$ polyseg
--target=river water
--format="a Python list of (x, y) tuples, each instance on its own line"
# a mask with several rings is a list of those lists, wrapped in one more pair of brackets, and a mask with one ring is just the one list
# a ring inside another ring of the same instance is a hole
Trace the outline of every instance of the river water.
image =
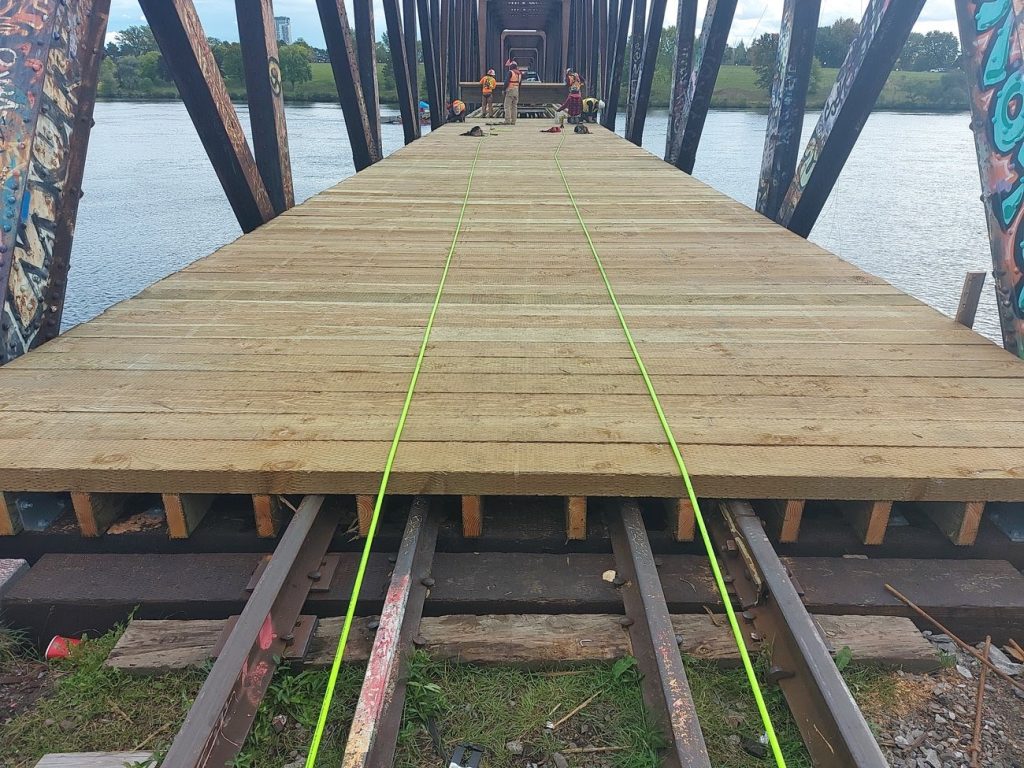
[[(101, 102), (97, 106), (87, 165), (64, 318), (65, 329), (86, 320), (237, 237), (240, 231), (183, 106), (178, 103)], [(949, 315), (955, 312), (965, 271), (991, 269), (969, 115), (883, 113), (872, 115), (810, 239)], [(747, 111), (712, 111), (708, 117), (694, 175), (748, 206), (754, 204), (765, 128), (765, 114)], [(341, 112), (335, 105), (288, 106), (287, 117), (297, 200), (302, 200), (354, 173)], [(663, 155), (667, 113), (654, 111), (647, 119), (644, 147), (658, 156)], [(999, 336), (991, 279), (982, 298), (976, 328), (994, 340)], [(401, 126), (384, 125), (384, 148), (389, 153), (402, 145)], [(804, 127), (805, 138), (812, 131), (816, 116), (809, 116)], [(245, 106), (238, 105), (244, 125), (248, 123)]]

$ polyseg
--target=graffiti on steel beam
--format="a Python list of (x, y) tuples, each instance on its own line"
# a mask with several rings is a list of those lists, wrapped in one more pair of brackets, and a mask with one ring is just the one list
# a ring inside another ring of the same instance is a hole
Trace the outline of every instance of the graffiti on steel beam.
[(95, 67), (97, 39), (104, 34), (109, 0), (68, 3), (55, 0), (0, 1), (0, 92), (0, 120), (5, 137), (0, 178), (3, 192), (0, 255), (0, 271), (6, 290), (0, 325), (0, 362), (6, 362), (59, 332), (85, 150), (91, 119), (95, 82), (83, 88), (83, 67)]
[(980, 167), (983, 195), (988, 220), (999, 312), (1005, 347), (1024, 357), (1024, 53), (1019, 37), (1024, 19), (1024, 3), (1007, 0), (957, 0), (962, 42), (967, 64), (973, 121)]
[[(52, 250), (52, 227), (46, 226), (47, 201), (38, 188), (42, 179), (34, 164), (34, 140), (38, 131), (57, 151), (61, 143), (60, 131), (42, 110), (44, 101), (51, 101), (44, 91), (55, 13), (67, 11), (55, 0), (7, 0), (0, 4), (0, 127), (3, 133), (0, 166), (0, 188), (3, 192), (0, 213), (0, 286), (5, 286), (3, 310), (0, 320), (0, 362), (5, 362), (18, 354), (21, 343), (18, 325), (25, 329), (37, 315), (37, 294), (28, 287), (43, 267), (43, 255)], [(34, 225), (33, 212), (43, 212), (42, 226)]]
[(826, 100), (818, 123), (797, 169), (793, 184), (796, 190), (791, 190), (783, 206), (779, 220), (785, 220), (785, 209), (795, 208), (800, 195), (810, 181), (822, 152), (853, 87), (870, 52), (871, 46), (890, 6), (896, 0), (876, 0), (869, 4), (861, 23), (861, 32), (856, 38), (841, 67), (829, 96)]

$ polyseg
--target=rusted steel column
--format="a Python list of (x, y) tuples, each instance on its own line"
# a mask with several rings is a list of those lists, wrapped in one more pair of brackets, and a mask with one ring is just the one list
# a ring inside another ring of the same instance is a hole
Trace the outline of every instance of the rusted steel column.
[(561, 76), (569, 65), (570, 18), (571, 16), (571, 0), (562, 0), (562, 11), (560, 27), (561, 37), (561, 66), (559, 70), (559, 76)]
[(842, 768), (885, 768), (889, 765), (828, 650), (816, 625), (803, 603), (784, 564), (777, 555), (750, 504), (746, 502), (721, 502), (723, 524), (714, 523), (714, 537), (743, 608), (743, 621), (748, 622), (745, 635), (751, 638), (750, 625), (770, 650), (771, 662), (768, 678), (780, 686), (815, 766)]
[(360, 82), (360, 75), (344, 0), (316, 0), (338, 94), (351, 147), (355, 168), (359, 172), (382, 158), (380, 148), (374, 137), (375, 131), (371, 129), (366, 104)]
[(699, 144), (737, 5), (737, 0), (709, 0), (695, 62), (679, 118), (681, 128), (672, 134), (672, 142), (667, 146), (665, 159), (687, 173), (692, 173)]
[(479, 76), (482, 76), (489, 69), (487, 58), (488, 23), (487, 0), (478, 0), (477, 22), (478, 24), (478, 64)]
[(627, 91), (627, 101), (625, 134), (628, 138), (633, 131), (636, 109), (636, 99), (638, 94), (640, 75), (643, 64), (645, 30), (644, 26), (647, 12), (647, 0), (633, 0), (632, 30), (630, 43)]
[(673, 66), (669, 114), (666, 138), (666, 160), (669, 160), (669, 148), (678, 146), (685, 123), (685, 104), (691, 81), (696, 28), (697, 0), (679, 0), (677, 12), (677, 32), (676, 51)]
[(275, 216), (274, 209), (198, 16), (191, 0), (140, 0), (140, 4), (201, 140), (243, 231), (249, 232)]
[(805, 238), (809, 235), (895, 63), (924, 4), (924, 0), (870, 0), (856, 37), (838, 75), (776, 218), (779, 223)]
[(306, 496), (290, 522), (188, 713), (162, 764), (163, 768), (217, 768), (232, 763), (241, 750), (272, 677), (295, 629), (297, 620), (309, 591), (320, 578), (319, 572), (340, 518), (340, 510), (333, 506), (325, 506), (323, 496)]
[(583, 27), (582, 31), (583, 41), (581, 55), (580, 70), (583, 74), (583, 78), (586, 84), (588, 94), (593, 89), (591, 63), (595, 53), (594, 42), (594, 0), (582, 0), (583, 10), (582, 16), (583, 20)]
[[(578, 21), (577, 0), (569, 0), (568, 40), (566, 69), (575, 67), (575, 59), (577, 55), (577, 25)], [(564, 70), (560, 79), (564, 80)]]
[[(405, 50), (405, 55), (410, 75), (409, 85), (414, 105), (418, 106), (420, 100), (418, 76), (417, 45), (417, 35), (416, 31), (417, 23), (417, 7), (416, 0), (402, 0), (403, 37)], [(417, 136), (420, 135), (418, 120), (416, 120)]]
[(756, 206), (756, 210), (765, 216), (774, 219), (793, 177), (798, 157), (810, 73), (814, 56), (814, 45), (820, 10), (820, 0), (785, 0), (779, 39), (777, 63), (773, 84)]
[(710, 768), (711, 764), (704, 742), (657, 568), (641, 513), (635, 499), (617, 502), (619, 509), (606, 509), (605, 520), (610, 536), (616, 564), (616, 583), (620, 583), (632, 650), (642, 677), (642, 692), (646, 707), (658, 721), (668, 742), (661, 764), (670, 768)]
[(431, 511), (426, 497), (416, 497), (411, 508), (370, 654), (359, 699), (357, 703), (341, 763), (342, 768), (374, 768), (392, 765), (403, 712), (407, 666), (431, 582), (429, 578), (438, 531), (439, 515)]
[[(278, 54), (278, 46), (272, 0), (235, 0), (239, 33), (245, 72), (246, 88), (255, 159), (275, 212), (279, 214), (295, 205), (287, 128), (283, 100), (283, 80)], [(374, 89), (377, 84), (374, 73)]]
[(966, 62), (974, 132), (991, 249), (998, 309), (1004, 347), (1024, 358), (1024, 191), (1024, 130), (1024, 115), (1020, 109), (1024, 63), (1021, 38), (1022, 22), (1014, 3), (977, 0), (957, 0), (956, 5), (962, 46)]
[(602, 64), (602, 98), (608, 103), (617, 35), (619, 9), (617, 0), (608, 0), (608, 7), (606, 27), (604, 60)]
[[(440, 0), (429, 0), (429, 17), (431, 28), (431, 40), (434, 53), (432, 62), (435, 74), (435, 80), (439, 102), (443, 100), (443, 96), (445, 92), (444, 81), (444, 51), (443, 40), (440, 33), (440, 24), (441, 4)], [(439, 115), (437, 125), (442, 124), (444, 117)], [(434, 123), (434, 118), (432, 114), (432, 127), (436, 127)]]
[(109, 0), (85, 0), (72, 4), (51, 0), (20, 0), (8, 3), (0, 23), (0, 118), (3, 122), (0, 168), (3, 201), (0, 228), (0, 286), (5, 287), (0, 317), (0, 363), (5, 363), (59, 334), (71, 251), (98, 80), (98, 73), (110, 4)]
[(592, 61), (594, 81), (590, 95), (604, 99), (606, 89), (607, 32), (608, 22), (608, 0), (596, 0), (595, 23), (595, 41)]
[(602, 117), (602, 125), (608, 129), (614, 131), (617, 114), (626, 41), (632, 4), (632, 0), (621, 0), (616, 25), (615, 34), (614, 49), (611, 55), (611, 70), (609, 80), (609, 91), (605, 100), (606, 107)]
[(428, 102), (431, 108), (431, 126), (433, 130), (443, 125), (443, 105), (437, 80), (436, 54), (431, 31), (433, 25), (428, 0), (418, 0), (422, 52), (424, 63)]
[(379, 89), (377, 75), (376, 38), (373, 4), (373, 0), (352, 0), (355, 31), (357, 60), (360, 78), (360, 83), (366, 105), (369, 125), (374, 140), (380, 147), (381, 137), (381, 124), (379, 100)]
[(666, 0), (651, 0), (650, 17), (637, 86), (632, 123), (627, 125), (626, 138), (637, 146), (641, 146), (650, 99), (650, 93), (657, 60), (666, 7)]
[(402, 21), (398, 0), (382, 0), (388, 37), (389, 48), (403, 128), (405, 144), (409, 144), (419, 136), (418, 123), (418, 105), (412, 101), (409, 80), (410, 76), (405, 56), (405, 49), (402, 39)]

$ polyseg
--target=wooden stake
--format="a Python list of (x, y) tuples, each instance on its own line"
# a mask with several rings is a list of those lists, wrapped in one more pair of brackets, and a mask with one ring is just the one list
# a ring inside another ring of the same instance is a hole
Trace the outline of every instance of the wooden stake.
[(257, 535), (262, 538), (272, 538), (278, 535), (283, 514), (279, 497), (271, 495), (252, 495)]
[(103, 534), (123, 513), (131, 494), (107, 494), (76, 492), (71, 492), (72, 503), (82, 536), (87, 537), (97, 537)]
[(956, 322), (969, 328), (973, 328), (980, 298), (987, 275), (984, 271), (971, 271), (966, 274), (958, 307), (955, 318)]
[(566, 528), (566, 535), (568, 540), (584, 540), (587, 536), (587, 497), (579, 496), (565, 498)]
[(212, 504), (215, 494), (163, 494), (163, 500), (168, 526), (170, 538), (188, 538), (197, 527)]
[(368, 534), (373, 515), (375, 501), (375, 497), (371, 495), (356, 495), (357, 514), (359, 527), (359, 535), (365, 538)]

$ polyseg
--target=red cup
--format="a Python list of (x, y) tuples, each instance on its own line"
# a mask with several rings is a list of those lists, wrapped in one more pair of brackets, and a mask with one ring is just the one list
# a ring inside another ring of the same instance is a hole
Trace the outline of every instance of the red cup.
[(80, 639), (71, 638), (60, 636), (54, 636), (49, 643), (44, 654), (46, 660), (65, 658), (69, 657), (72, 649), (80, 644)]

